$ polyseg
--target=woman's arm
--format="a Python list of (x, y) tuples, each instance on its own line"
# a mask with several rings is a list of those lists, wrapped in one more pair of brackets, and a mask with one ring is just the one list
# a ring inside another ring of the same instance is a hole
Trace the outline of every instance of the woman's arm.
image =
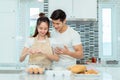
[(19, 61), (22, 62), (23, 62), (28, 54), (28, 52), (29, 48), (25, 48), (25, 46), (20, 57)]
[(58, 61), (59, 60), (59, 56), (56, 54), (45, 54), (47, 58), (53, 61)]

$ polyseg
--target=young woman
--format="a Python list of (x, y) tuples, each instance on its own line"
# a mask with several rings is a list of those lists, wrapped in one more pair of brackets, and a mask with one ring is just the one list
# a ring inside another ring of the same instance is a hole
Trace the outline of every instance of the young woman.
[(33, 36), (29, 38), (28, 39), (25, 44), (24, 48), (20, 57), (20, 62), (24, 61), (27, 55), (29, 55), (29, 64), (35, 64), (39, 66), (47, 67), (50, 66), (52, 61), (57, 61), (59, 60), (59, 56), (58, 58), (57, 54), (53, 54), (52, 47), (51, 49), (51, 44), (50, 44), (52, 40), (50, 40), (49, 36), (50, 38), (49, 28), (50, 22), (48, 18), (46, 17), (41, 17), (37, 19), (36, 27), (35, 32)]

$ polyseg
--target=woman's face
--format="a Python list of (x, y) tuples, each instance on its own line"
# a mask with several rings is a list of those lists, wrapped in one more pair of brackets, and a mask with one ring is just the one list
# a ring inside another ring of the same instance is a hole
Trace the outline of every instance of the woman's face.
[(38, 24), (37, 30), (38, 28), (38, 34), (43, 37), (44, 36), (45, 36), (48, 30), (48, 24), (45, 22), (41, 22), (39, 26)]

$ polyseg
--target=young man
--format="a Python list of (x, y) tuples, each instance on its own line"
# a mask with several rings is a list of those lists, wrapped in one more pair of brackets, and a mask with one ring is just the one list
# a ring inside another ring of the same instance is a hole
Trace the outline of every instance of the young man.
[(51, 34), (51, 37), (59, 44), (63, 45), (63, 47), (61, 47), (57, 46), (54, 50), (56, 54), (58, 54), (60, 58), (58, 62), (54, 63), (53, 66), (57, 66), (66, 67), (76, 64), (76, 59), (80, 59), (83, 58), (83, 50), (81, 41), (80, 36), (77, 32), (67, 25), (66, 24), (66, 13), (62, 10), (60, 9), (56, 9), (58, 10), (55, 10), (52, 14), (50, 18), (52, 19), (52, 22), (54, 29)]

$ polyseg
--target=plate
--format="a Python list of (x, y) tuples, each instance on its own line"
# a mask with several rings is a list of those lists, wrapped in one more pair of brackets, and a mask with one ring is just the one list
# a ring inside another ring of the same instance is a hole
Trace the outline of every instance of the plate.
[(95, 67), (88, 65), (83, 65), (87, 67), (86, 68), (87, 70), (83, 73), (78, 74), (76, 73), (72, 73), (72, 76), (75, 78), (79, 78), (77, 79), (84, 78), (89, 78), (96, 79), (97, 77), (97, 79), (101, 77), (101, 72), (97, 69)]
[(101, 74), (100, 73), (96, 74), (73, 74), (75, 73), (71, 74), (76, 77), (100, 77)]
[(90, 80), (90, 79), (94, 80), (95, 79), (99, 80), (101, 77), (101, 73), (97, 71), (99, 73), (97, 74), (78, 74), (72, 73), (72, 76), (76, 79), (82, 79), (80, 78), (84, 79), (83, 78), (86, 80), (86, 79)]

